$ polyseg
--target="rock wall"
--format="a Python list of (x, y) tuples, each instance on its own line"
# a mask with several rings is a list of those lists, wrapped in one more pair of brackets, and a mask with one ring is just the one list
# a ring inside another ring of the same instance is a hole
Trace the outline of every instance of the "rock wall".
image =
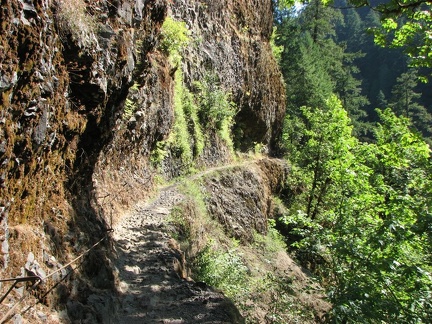
[[(132, 164), (136, 155), (146, 157), (156, 138), (169, 134), (173, 118), (171, 103), (172, 85), (167, 59), (156, 50), (159, 31), (168, 11), (166, 1), (95, 1), (85, 2), (81, 0), (42, 1), (2, 0), (0, 12), (0, 126), (0, 257), (0, 278), (25, 275), (21, 269), (26, 264), (28, 255), (33, 255), (47, 274), (52, 270), (51, 256), (61, 264), (84, 252), (87, 248), (106, 235), (110, 224), (97, 191), (99, 178), (109, 178), (110, 182), (124, 187), (124, 179), (112, 179), (109, 170), (98, 173), (98, 165), (109, 166), (115, 170), (122, 170), (122, 164)], [(126, 97), (136, 78), (141, 79), (142, 123), (148, 125), (142, 135), (134, 134), (123, 117)], [(106, 253), (107, 240), (92, 262), (85, 262), (83, 270), (97, 288), (106, 288), (111, 286)], [(143, 183), (143, 177), (132, 175), (127, 180), (147, 192), (153, 183)], [(51, 303), (61, 303), (70, 293), (70, 288), (66, 285), (58, 288), (58, 295)], [(149, 64), (150, 59), (159, 64)], [(114, 142), (115, 137), (124, 139)]]
[(244, 243), (252, 243), (254, 238), (254, 233), (267, 234), (268, 224), (268, 219), (272, 218), (274, 209), (272, 197), (279, 194), (289, 173), (288, 166), (281, 160), (265, 158), (251, 164), (234, 167), (233, 169), (221, 171), (218, 176), (213, 175), (204, 178), (204, 184), (206, 200), (209, 215), (223, 225), (227, 235), (236, 239)]
[[(56, 228), (62, 231), (59, 235), (64, 236), (69, 229), (66, 223), (80, 217), (74, 212), (93, 214), (97, 213), (91, 205), (93, 188), (92, 177), (102, 152), (110, 149), (112, 159), (130, 157), (136, 146), (150, 148), (155, 139), (169, 133), (173, 117), (170, 101), (172, 82), (167, 73), (167, 61), (155, 52), (158, 31), (166, 15), (167, 8), (165, 1), (93, 1), (88, 4), (79, 0), (49, 1), (18, 1), (2, 1), (1, 14), (1, 51), (0, 55), (1, 77), (0, 130), (1, 192), (2, 220), (7, 218), (11, 228), (19, 225), (42, 226), (44, 222), (50, 222)], [(126, 124), (122, 119), (125, 99), (136, 75), (144, 79), (145, 97), (157, 106), (143, 105), (143, 122), (148, 124), (146, 136), (138, 140), (128, 133)], [(125, 137), (123, 145), (115, 148), (110, 147), (114, 134)], [(153, 54), (160, 63), (157, 68), (149, 68), (148, 57)], [(136, 47), (137, 39), (145, 50), (141, 64), (137, 64), (137, 53), (143, 50)]]
[(210, 1), (178, 0), (173, 2), (172, 13), (175, 18), (185, 21), (191, 33), (191, 37), (194, 41), (193, 46), (189, 46), (184, 53), (184, 62), (185, 80), (189, 87), (193, 87), (193, 82), (202, 79), (206, 73), (215, 73), (221, 82), (223, 88), (230, 93), (239, 110), (236, 116), (236, 122), (234, 132), (236, 145), (239, 149), (246, 150), (251, 148), (257, 143), (262, 143), (270, 152), (274, 147), (275, 142), (279, 139), (285, 110), (285, 93), (283, 81), (276, 62), (272, 55), (271, 48), (269, 42), (272, 31), (272, 10), (271, 1), (262, 1), (258, 0), (248, 1), (232, 0)]
[[(154, 187), (155, 170), (150, 166), (149, 157), (157, 142), (166, 139), (172, 130), (174, 119), (173, 98), (174, 86), (173, 69), (166, 54), (158, 49), (161, 27), (167, 15), (186, 22), (194, 42), (184, 50), (182, 64), (185, 86), (193, 92), (193, 83), (209, 73), (217, 74), (223, 89), (230, 93), (239, 110), (235, 118), (235, 140), (238, 150), (249, 150), (258, 142), (271, 150), (280, 133), (285, 102), (283, 84), (269, 44), (272, 27), (271, 0), (242, 1), (238, 0), (209, 1), (179, 0), (98, 0), (94, 1), (74, 0), (1, 0), (0, 22), (0, 277), (19, 276), (30, 252), (48, 272), (50, 264), (42, 262), (54, 256), (61, 264), (79, 254), (105, 235), (121, 209), (142, 198)], [(94, 261), (85, 263), (84, 272), (98, 288), (109, 288), (109, 261), (103, 249)], [(227, 156), (224, 147), (212, 146), (207, 148), (206, 165), (215, 165)], [(52, 303), (60, 303), (70, 292), (65, 285), (64, 292)], [(131, 102), (135, 106), (131, 115), (127, 110)]]

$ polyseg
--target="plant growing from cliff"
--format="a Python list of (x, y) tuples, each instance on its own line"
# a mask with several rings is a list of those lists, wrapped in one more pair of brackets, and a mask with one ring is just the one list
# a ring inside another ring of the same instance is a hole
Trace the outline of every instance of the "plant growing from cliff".
[(273, 218), (268, 221), (268, 234), (264, 235), (257, 232), (254, 232), (253, 240), (255, 245), (261, 248), (267, 255), (276, 253), (281, 251), (285, 251), (287, 247), (283, 237), (276, 228), (276, 222)]
[(163, 161), (167, 156), (168, 154), (166, 146), (168, 144), (164, 141), (157, 141), (155, 145), (150, 154), (150, 161), (152, 164), (156, 169), (160, 167)]
[(235, 248), (223, 252), (219, 247), (213, 247), (211, 240), (202, 251), (197, 256), (194, 263), (195, 275), (197, 279), (206, 283), (223, 291), (228, 297), (233, 298), (239, 295), (243, 295), (248, 292), (249, 282), (248, 270)]
[(168, 142), (170, 144), (170, 148), (176, 156), (180, 158), (184, 166), (188, 169), (191, 165), (193, 161), (193, 152), (191, 148), (191, 137), (188, 131), (188, 126), (187, 117), (185, 113), (185, 109), (183, 100), (184, 94), (184, 89), (182, 75), (180, 68), (175, 73), (174, 103), (174, 123), (173, 130), (169, 137)]
[(133, 101), (131, 99), (127, 98), (125, 101), (123, 116), (123, 120), (127, 120), (132, 117), (133, 114), (135, 110), (135, 105)]
[(161, 38), (159, 46), (159, 49), (171, 58), (173, 64), (179, 64), (181, 59), (181, 51), (189, 42), (189, 32), (186, 26), (185, 22), (175, 20), (168, 16), (165, 20), (162, 26), (161, 33)]
[(194, 157), (200, 156), (204, 149), (205, 143), (205, 139), (199, 119), (199, 108), (195, 102), (193, 94), (186, 88), (184, 86), (182, 97), (183, 107), (185, 114), (187, 118), (188, 126), (189, 133), (191, 134), (191, 139), (193, 142), (194, 153)]
[(237, 112), (237, 108), (234, 102), (230, 100), (231, 95), (220, 87), (218, 77), (213, 74), (208, 74), (199, 82), (195, 82), (194, 85), (198, 91), (196, 96), (199, 107), (200, 107), (199, 114), (201, 122), (206, 128), (214, 130), (218, 133), (221, 139), (232, 149), (233, 147), (232, 135), (231, 130), (234, 122), (234, 118)]
[(122, 117), (123, 120), (127, 120), (132, 117), (135, 112), (138, 108), (136, 100), (137, 94), (139, 90), (139, 84), (135, 82), (129, 89), (129, 92), (127, 97), (125, 101), (123, 114)]
[(282, 54), (284, 50), (284, 46), (282, 45), (277, 45), (276, 43), (279, 36), (277, 31), (277, 27), (275, 26), (274, 26), (270, 40), (270, 44), (272, 51), (274, 57), (279, 64), (280, 64), (282, 58)]
[(183, 80), (182, 68), (178, 68), (175, 73), (174, 77), (175, 81), (174, 94), (174, 124), (173, 129), (168, 139), (157, 143), (151, 154), (151, 160), (154, 165), (158, 165), (163, 161), (170, 151), (181, 160), (186, 172), (192, 168), (194, 159), (200, 156), (203, 151), (205, 144), (205, 139), (199, 119), (198, 115), (199, 109), (195, 102), (194, 97), (190, 91), (185, 86)]
[(56, 19), (59, 30), (59, 34), (65, 36), (70, 35), (73, 41), (76, 42), (79, 47), (84, 48), (88, 48), (97, 41), (94, 34), (97, 28), (97, 23), (95, 18), (88, 13), (86, 4), (84, 0), (62, 0), (57, 2), (57, 6)]

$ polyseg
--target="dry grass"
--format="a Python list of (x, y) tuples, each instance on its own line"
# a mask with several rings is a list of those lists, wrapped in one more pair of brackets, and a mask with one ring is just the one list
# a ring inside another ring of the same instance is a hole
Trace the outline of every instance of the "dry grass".
[[(11, 256), (11, 261), (17, 264), (17, 267), (13, 267), (16, 269), (19, 269), (18, 265), (24, 266), (25, 262), (26, 262), (28, 253), (32, 252), (37, 255), (36, 247), (39, 247), (39, 239), (37, 234), (32, 226), (25, 224), (21, 224), (10, 228), (10, 232), (11, 244), (13, 248), (19, 246), (21, 250), (15, 250), (12, 248), (10, 252)], [(14, 274), (18, 276), (18, 273)]]
[(56, 18), (57, 18), (57, 22), (61, 35), (66, 36), (70, 35), (80, 48), (88, 48), (97, 41), (94, 35), (97, 25), (95, 18), (88, 13), (86, 3), (82, 0), (60, 0), (58, 3)]

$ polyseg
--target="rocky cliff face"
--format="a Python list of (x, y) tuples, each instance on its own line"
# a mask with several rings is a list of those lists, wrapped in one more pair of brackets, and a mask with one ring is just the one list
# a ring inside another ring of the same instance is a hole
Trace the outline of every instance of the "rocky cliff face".
[(175, 18), (185, 21), (192, 34), (191, 38), (195, 40), (194, 45), (187, 48), (184, 55), (185, 82), (191, 87), (194, 80), (200, 80), (208, 73), (216, 73), (221, 81), (223, 87), (233, 95), (233, 99), (239, 108), (239, 112), (236, 116), (235, 132), (235, 141), (240, 149), (248, 149), (255, 143), (262, 143), (268, 145), (270, 150), (280, 134), (284, 111), (284, 88), (278, 68), (271, 51), (269, 40), (272, 33), (272, 12), (271, 1), (261, 1), (257, 0), (249, 1), (196, 1), (180, 0), (173, 3), (172, 10)]
[(278, 160), (274, 160), (262, 159), (256, 163), (245, 166), (235, 167), (226, 172), (221, 172), (218, 177), (214, 176), (205, 179), (204, 182), (205, 191), (207, 196), (206, 202), (210, 215), (222, 224), (227, 235), (247, 244), (253, 242), (254, 233), (267, 234), (268, 219), (272, 217), (274, 208), (272, 199), (275, 194), (279, 193), (288, 175), (288, 168), (285, 164)]
[[(261, 1), (225, 0), (221, 1), (145, 0), (128, 1), (38, 0), (2, 0), (0, 14), (0, 241), (0, 277), (20, 276), (30, 251), (46, 271), (68, 261), (71, 255), (78, 255), (106, 234), (121, 209), (146, 195), (154, 186), (155, 169), (151, 166), (150, 157), (158, 143), (168, 138), (175, 122), (174, 103), (174, 72), (181, 67), (184, 86), (193, 93), (197, 83), (208, 74), (216, 75), (220, 88), (229, 93), (238, 110), (235, 117), (234, 142), (239, 150), (249, 150), (256, 143), (262, 143), (270, 151), (280, 132), (284, 108), (283, 84), (269, 45), (272, 21), (270, 0)], [(161, 26), (168, 15), (185, 22), (194, 41), (182, 50), (180, 67), (174, 66), (166, 53), (160, 50)], [(205, 167), (229, 160), (229, 150), (218, 141), (209, 139), (203, 152), (197, 159)], [(95, 285), (102, 288), (111, 286), (107, 260), (105, 252), (99, 252), (96, 262), (86, 262), (84, 272), (90, 277), (105, 277)], [(169, 161), (173, 154), (166, 152), (164, 174), (172, 177), (179, 173), (169, 170), (177, 164)], [(68, 288), (53, 303), (62, 303)], [(56, 262), (43, 264), (43, 260), (52, 260), (54, 255)]]
[[(17, 252), (21, 240), (27, 241), (24, 227), (56, 228), (55, 236), (77, 235), (83, 222), (98, 231), (103, 230), (103, 221), (92, 203), (92, 175), (102, 153), (112, 141), (115, 134), (126, 137), (122, 117), (124, 102), (137, 70), (135, 41), (139, 36), (149, 53), (155, 48), (159, 28), (166, 15), (166, 3), (159, 1), (118, 2), (96, 1), (88, 5), (82, 1), (39, 1), (35, 2), (15, 1), (3, 1), (1, 12), (1, 122), (1, 194), (3, 242), (10, 241), (10, 249), (4, 242), (3, 255), (3, 270), (6, 272), (8, 259), (12, 262), (10, 269), (18, 265), (22, 260), (12, 254), (26, 253), (31, 246)], [(142, 66), (140, 72), (146, 74), (145, 78), (154, 80), (145, 96), (159, 105), (146, 113), (145, 117), (149, 124), (149, 135), (141, 141), (125, 139), (133, 147), (124, 145), (115, 149), (111, 157), (122, 156), (125, 160), (131, 156), (134, 146), (150, 147), (155, 137), (168, 135), (173, 116), (170, 108), (171, 80), (166, 72), (167, 61), (160, 57), (160, 67), (157, 71)], [(159, 87), (158, 98), (151, 97), (153, 90)], [(55, 240), (46, 240), (47, 249)], [(166, 89), (161, 88), (160, 83), (164, 83)]]

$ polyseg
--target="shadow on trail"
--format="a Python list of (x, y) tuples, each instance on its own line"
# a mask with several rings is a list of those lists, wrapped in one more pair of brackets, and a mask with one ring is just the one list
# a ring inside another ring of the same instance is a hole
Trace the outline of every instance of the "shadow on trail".
[(241, 316), (231, 301), (222, 294), (215, 291), (207, 285), (184, 280), (175, 272), (173, 264), (179, 256), (179, 252), (169, 247), (168, 242), (170, 238), (160, 225), (147, 224), (140, 226), (135, 226), (127, 229), (128, 238), (120, 238), (114, 242), (114, 247), (117, 253), (116, 266), (118, 270), (120, 308), (117, 314), (117, 319), (112, 323), (243, 323)]

